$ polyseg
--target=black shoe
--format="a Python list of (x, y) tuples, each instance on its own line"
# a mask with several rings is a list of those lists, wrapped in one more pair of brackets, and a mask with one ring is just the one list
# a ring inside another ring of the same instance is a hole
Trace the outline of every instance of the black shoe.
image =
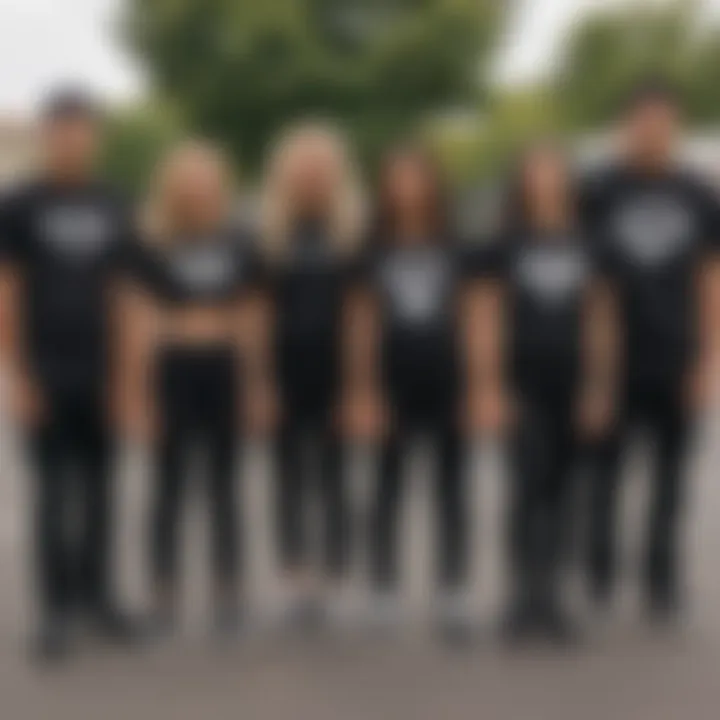
[(539, 620), (544, 636), (548, 638), (552, 643), (565, 647), (570, 647), (578, 645), (580, 641), (580, 634), (575, 624), (566, 611), (557, 603), (549, 603), (541, 612)]
[(535, 610), (529, 603), (524, 602), (513, 604), (502, 619), (500, 625), (500, 635), (503, 642), (510, 646), (514, 646), (527, 642), (533, 635), (537, 626), (537, 616)]
[(174, 613), (167, 611), (155, 611), (148, 620), (143, 630), (144, 637), (150, 642), (160, 642), (168, 639), (175, 635), (177, 630), (177, 621)]
[(647, 607), (649, 617), (654, 624), (668, 626), (675, 625), (680, 620), (681, 610), (677, 592), (673, 589), (669, 587), (664, 587), (660, 589), (656, 588), (651, 591), (648, 598)]
[(613, 587), (612, 583), (608, 577), (598, 575), (590, 577), (588, 589), (589, 591), (589, 597), (596, 610), (604, 612), (610, 608), (613, 598)]
[(67, 659), (72, 653), (71, 635), (68, 623), (60, 620), (53, 620), (45, 624), (34, 641), (32, 649), (33, 659), (41, 664), (58, 664)]
[(320, 631), (326, 624), (327, 616), (327, 612), (323, 603), (315, 599), (306, 599), (297, 602), (289, 609), (286, 620), (288, 627), (292, 630), (304, 633), (312, 633)]
[(213, 621), (212, 632), (215, 639), (221, 642), (231, 642), (239, 638), (242, 634), (245, 627), (245, 612), (240, 608), (235, 606), (229, 607), (224, 606), (216, 609)]
[(115, 608), (103, 608), (92, 615), (92, 628), (97, 638), (114, 645), (125, 646), (132, 646), (138, 644), (142, 639), (144, 634), (140, 625), (135, 619)]

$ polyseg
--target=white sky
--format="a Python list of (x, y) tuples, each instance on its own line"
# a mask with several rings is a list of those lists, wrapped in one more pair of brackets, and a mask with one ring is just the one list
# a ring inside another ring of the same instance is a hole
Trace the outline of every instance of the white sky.
[[(29, 112), (47, 87), (59, 81), (83, 81), (110, 99), (124, 100), (142, 93), (142, 74), (121, 49), (114, 21), (124, 0), (0, 0), (0, 113), (23, 114)], [(496, 63), (496, 75), (502, 82), (517, 83), (532, 80), (548, 70), (554, 57), (554, 50), (563, 36), (581, 14), (591, 7), (623, 0), (520, 0), (521, 6), (511, 32), (504, 42)], [(702, 0), (708, 10), (720, 16), (720, 0)]]

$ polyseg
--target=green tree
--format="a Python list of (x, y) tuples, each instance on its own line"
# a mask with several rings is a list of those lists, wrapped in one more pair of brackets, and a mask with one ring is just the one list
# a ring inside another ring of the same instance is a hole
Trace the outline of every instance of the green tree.
[(160, 158), (182, 135), (183, 125), (177, 113), (158, 103), (122, 109), (109, 119), (103, 162), (106, 175), (127, 192), (137, 196), (145, 191), (154, 169)]
[(180, 106), (193, 129), (222, 139), (240, 161), (256, 167), (273, 135), (290, 120), (310, 114), (327, 115), (347, 123), (363, 151), (371, 157), (384, 142), (409, 128), (425, 112), (451, 105), (474, 104), (483, 88), (482, 71), (509, 3), (479, 0), (130, 0), (125, 25), (130, 43), (146, 66), (156, 88)]
[(559, 71), (554, 85), (565, 122), (569, 129), (580, 129), (603, 124), (612, 118), (622, 100), (639, 79), (652, 74), (659, 75), (673, 81), (684, 97), (691, 119), (700, 121), (720, 119), (720, 96), (717, 92), (717, 82), (720, 78), (720, 33), (716, 27), (703, 22), (698, 3), (693, 0), (676, 0), (655, 6), (635, 5), (622, 9), (603, 10), (592, 14), (579, 24), (569, 39), (561, 58)]

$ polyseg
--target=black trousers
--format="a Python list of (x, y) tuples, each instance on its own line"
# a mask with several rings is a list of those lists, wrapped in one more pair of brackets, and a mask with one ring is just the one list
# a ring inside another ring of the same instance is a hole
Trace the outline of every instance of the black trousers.
[(516, 602), (541, 605), (555, 602), (559, 588), (568, 530), (567, 511), (572, 498), (574, 469), (577, 456), (573, 415), (573, 392), (561, 390), (557, 392), (520, 392), (520, 416), (511, 441), (510, 460), (512, 486), (509, 507), (509, 557), (512, 574), (514, 598)]
[(237, 415), (238, 394), (236, 358), (232, 350), (225, 348), (168, 351), (161, 357), (158, 369), (158, 399), (160, 404), (161, 430), (155, 461), (156, 476), (154, 505), (151, 518), (151, 559), (155, 580), (159, 583), (173, 585), (177, 575), (178, 532), (192, 451), (199, 450), (206, 462), (204, 482), (208, 495), (211, 518), (211, 544), (214, 575), (217, 582), (225, 586), (232, 586), (237, 581), (239, 557), (239, 536), (237, 515), (236, 470), (239, 445)]
[[(347, 563), (349, 536), (346, 490), (342, 469), (342, 445), (333, 427), (332, 406), (329, 402), (325, 408), (286, 406), (284, 422), (280, 432), (277, 457), (278, 464), (277, 511), (278, 545), (283, 569), (290, 572), (307, 567), (310, 562), (310, 541), (308, 529), (308, 510), (314, 496), (319, 500), (324, 570), (330, 578), (340, 578), (344, 573)], [(317, 472), (315, 478), (308, 463), (309, 454), (314, 450)]]
[(651, 598), (675, 591), (677, 580), (678, 532), (685, 481), (683, 467), (690, 427), (690, 421), (684, 403), (682, 382), (679, 378), (662, 381), (635, 380), (628, 383), (621, 422), (612, 437), (595, 450), (591, 471), (591, 498), (588, 555), (588, 572), (592, 588), (598, 593), (609, 594), (614, 586), (617, 572), (617, 509), (621, 475), (621, 462), (629, 440), (640, 427), (648, 432), (654, 459), (651, 483), (651, 502), (648, 515), (646, 560), (644, 570), (646, 589)]
[(47, 415), (42, 425), (30, 435), (30, 452), (36, 483), (35, 522), (35, 542), (40, 598), (43, 611), (48, 616), (56, 616), (79, 610), (99, 613), (108, 608), (109, 597), (111, 518), (111, 445), (102, 393), (87, 389), (74, 391), (46, 392)]
[(396, 416), (392, 431), (382, 447), (378, 483), (371, 523), (371, 569), (373, 582), (377, 590), (393, 590), (398, 582), (398, 518), (405, 488), (402, 475), (402, 463), (410, 441), (418, 432), (424, 432), (437, 449), (438, 470), (434, 485), (434, 504), (437, 520), (436, 564), (439, 582), (444, 589), (452, 590), (461, 587), (466, 580), (468, 560), (468, 526), (466, 514), (466, 490), (462, 462), (463, 445), (455, 413), (444, 409), (439, 412), (403, 413), (402, 408), (395, 404)]

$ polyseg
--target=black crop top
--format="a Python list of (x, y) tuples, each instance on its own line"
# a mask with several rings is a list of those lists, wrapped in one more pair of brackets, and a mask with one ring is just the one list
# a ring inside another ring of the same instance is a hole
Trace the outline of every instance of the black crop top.
[(245, 293), (260, 286), (264, 275), (260, 259), (252, 243), (248, 237), (236, 232), (226, 231), (208, 238), (188, 238), (161, 245), (138, 242), (134, 243), (128, 254), (127, 268), (130, 276), (143, 288), (163, 303), (175, 306), (198, 305), (221, 305), (235, 301)]

